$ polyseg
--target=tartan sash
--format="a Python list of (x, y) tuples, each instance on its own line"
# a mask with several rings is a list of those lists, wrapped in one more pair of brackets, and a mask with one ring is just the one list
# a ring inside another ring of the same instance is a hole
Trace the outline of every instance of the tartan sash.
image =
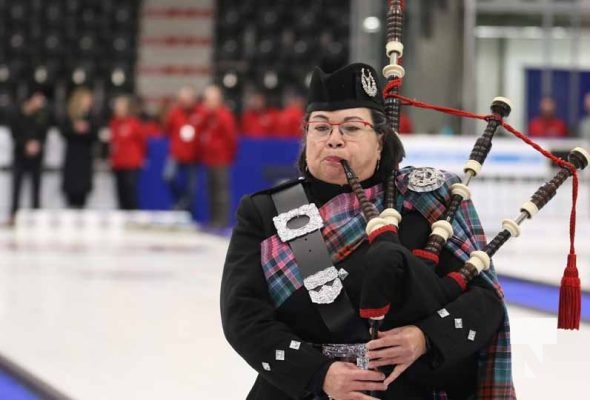
[[(343, 193), (331, 199), (319, 209), (325, 226), (320, 230), (334, 264), (343, 260), (357, 249), (367, 238), (364, 230), (366, 225), (359, 203), (354, 193)], [(478, 399), (492, 400), (508, 400), (516, 398), (512, 380), (511, 361), (510, 328), (507, 311), (503, 323), (487, 348), (480, 350), (478, 358)], [(261, 243), (261, 264), (266, 279), (271, 300), (277, 308), (297, 290), (303, 285), (302, 278), (290, 247), (284, 243), (274, 234)], [(396, 208), (415, 209), (431, 223), (439, 219), (444, 212), (451, 196), (450, 186), (460, 181), (459, 177), (452, 173), (444, 172), (446, 181), (442, 187), (432, 192), (417, 193), (408, 189), (408, 179), (413, 166), (401, 169), (396, 182), (400, 194)], [(484, 230), (471, 200), (462, 201), (453, 223), (454, 233), (445, 246), (462, 260), (467, 261), (471, 252), (484, 247), (487, 242)], [(379, 210), (383, 209), (383, 191), (382, 184), (365, 189), (366, 196)], [(504, 296), (492, 264), (488, 271), (483, 271), (481, 276), (489, 285), (495, 289), (500, 298)], [(442, 400), (447, 399), (446, 393), (442, 391), (435, 391), (432, 396), (432, 400)]]

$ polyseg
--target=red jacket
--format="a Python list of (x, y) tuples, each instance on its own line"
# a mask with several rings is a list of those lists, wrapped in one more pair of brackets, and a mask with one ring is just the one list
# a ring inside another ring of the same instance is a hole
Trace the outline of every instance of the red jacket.
[(198, 145), (201, 147), (201, 160), (205, 166), (216, 166), (229, 165), (234, 161), (237, 147), (237, 132), (235, 119), (233, 114), (227, 107), (222, 107), (215, 110), (201, 109), (195, 129), (199, 134), (200, 140)]
[(110, 160), (111, 166), (114, 170), (137, 169), (141, 168), (144, 162), (146, 150), (146, 138), (143, 132), (141, 122), (136, 118), (131, 116), (123, 118), (113, 117), (110, 121), (109, 125), (111, 133), (110, 146)]
[(145, 137), (149, 138), (162, 136), (162, 128), (159, 122), (155, 120), (145, 120), (147, 121), (142, 121), (142, 128)]
[(167, 116), (164, 128), (165, 132), (170, 136), (170, 154), (173, 159), (182, 163), (191, 163), (198, 162), (200, 149), (198, 148), (199, 138), (198, 139), (199, 131), (194, 128), (198, 123), (199, 114), (201, 107), (198, 105), (188, 110), (183, 109), (179, 106), (174, 106), (169, 112)]
[(290, 106), (282, 110), (277, 114), (276, 133), (278, 137), (287, 137), (298, 138), (302, 136), (304, 111), (301, 107), (295, 106)]
[(530, 121), (529, 126), (529, 135), (532, 137), (567, 137), (567, 127), (565, 123), (558, 118), (546, 118), (539, 116)]
[(276, 123), (278, 112), (274, 109), (268, 108), (268, 109), (257, 111), (248, 110), (243, 112), (240, 123), (240, 131), (244, 136), (253, 137), (268, 137), (277, 133), (277, 128)]
[(402, 134), (408, 134), (413, 132), (413, 130), (412, 123), (410, 119), (406, 114), (402, 113), (401, 112), (400, 118), (399, 133)]

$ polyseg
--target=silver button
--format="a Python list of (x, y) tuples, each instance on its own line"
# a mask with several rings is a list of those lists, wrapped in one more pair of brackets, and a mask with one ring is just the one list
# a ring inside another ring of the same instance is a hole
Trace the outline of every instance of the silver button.
[(349, 275), (348, 271), (347, 271), (343, 268), (341, 268), (338, 272), (338, 277), (342, 280), (344, 280)]
[(297, 350), (299, 350), (300, 346), (301, 346), (301, 342), (293, 340), (290, 343), (289, 347), (292, 349)]

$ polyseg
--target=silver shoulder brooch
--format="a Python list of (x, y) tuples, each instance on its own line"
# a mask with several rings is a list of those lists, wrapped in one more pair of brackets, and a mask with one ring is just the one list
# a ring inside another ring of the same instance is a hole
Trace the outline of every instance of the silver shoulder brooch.
[(444, 174), (438, 169), (430, 167), (415, 168), (409, 175), (408, 180), (408, 189), (409, 189), (415, 192), (428, 192), (436, 190), (443, 186), (445, 179)]

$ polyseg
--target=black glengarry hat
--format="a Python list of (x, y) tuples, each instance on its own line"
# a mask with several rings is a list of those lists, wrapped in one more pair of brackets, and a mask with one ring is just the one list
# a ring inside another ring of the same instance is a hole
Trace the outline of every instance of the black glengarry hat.
[(313, 70), (310, 84), (306, 112), (319, 111), (332, 111), (350, 108), (357, 108), (364, 107), (384, 112), (384, 104), (381, 87), (376, 70), (367, 64), (359, 63), (353, 63), (331, 72), (326, 72), (317, 67)]

